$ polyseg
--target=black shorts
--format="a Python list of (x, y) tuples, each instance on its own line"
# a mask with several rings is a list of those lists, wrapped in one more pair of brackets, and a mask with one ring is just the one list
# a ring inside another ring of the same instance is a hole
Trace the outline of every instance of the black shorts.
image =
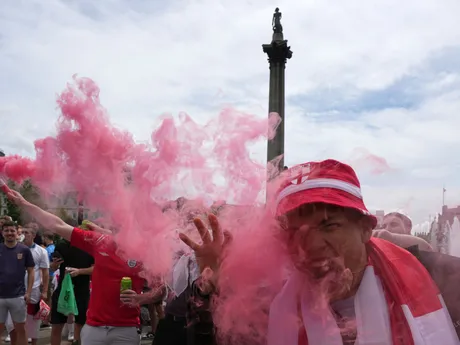
[[(78, 314), (75, 318), (75, 323), (83, 326), (86, 322), (86, 315), (89, 303), (89, 299), (90, 297), (89, 293), (81, 293), (75, 292), (76, 303), (78, 311)], [(63, 324), (67, 323), (67, 319), (68, 317), (63, 314), (58, 312), (57, 309), (60, 290), (58, 290), (53, 293), (52, 299), (51, 314), (51, 321), (50, 319), (51, 324)]]
[(187, 344), (187, 322), (185, 317), (176, 317), (170, 314), (166, 314), (166, 315), (163, 319), (159, 320), (153, 344), (158, 345), (183, 344)]

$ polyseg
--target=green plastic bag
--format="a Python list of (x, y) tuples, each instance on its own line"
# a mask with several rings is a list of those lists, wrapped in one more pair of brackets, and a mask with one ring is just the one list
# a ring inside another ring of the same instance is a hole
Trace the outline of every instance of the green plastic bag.
[(75, 297), (74, 290), (71, 278), (69, 274), (65, 274), (64, 279), (62, 283), (61, 290), (59, 296), (57, 310), (60, 313), (66, 316), (72, 314), (76, 316), (78, 315), (78, 310)]

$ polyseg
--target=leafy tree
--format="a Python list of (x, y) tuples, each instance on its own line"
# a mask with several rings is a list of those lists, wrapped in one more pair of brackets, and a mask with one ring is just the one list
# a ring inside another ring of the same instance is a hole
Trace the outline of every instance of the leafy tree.
[[(68, 224), (73, 224), (74, 222), (73, 218), (70, 216), (64, 208), (59, 208), (56, 213), (56, 215)], [(54, 240), (55, 244), (58, 244), (62, 242), (68, 242), (56, 234), (54, 237)]]
[[(26, 200), (42, 208), (46, 209), (46, 204), (42, 200), (38, 188), (32, 184), (30, 180), (26, 180), (21, 185), (16, 183), (12, 181), (9, 181), (8, 184), (11, 189), (19, 191), (23, 196)], [(7, 200), (7, 214), (12, 217), (14, 221), (16, 221), (21, 224), (24, 224), (33, 220), (31, 217), (24, 213), (22, 213), (19, 207)]]
[(67, 212), (64, 208), (59, 208), (57, 212), (56, 211), (56, 215), (60, 218), (65, 222), (69, 224), (71, 224), (75, 221), (73, 219)]
[[(13, 221), (21, 222), (21, 212), (20, 208), (13, 203), (8, 199), (6, 199), (7, 213), (11, 218), (12, 216)], [(14, 182), (12, 181), (8, 181), (8, 185), (10, 189), (16, 190), (18, 189), (18, 185)]]

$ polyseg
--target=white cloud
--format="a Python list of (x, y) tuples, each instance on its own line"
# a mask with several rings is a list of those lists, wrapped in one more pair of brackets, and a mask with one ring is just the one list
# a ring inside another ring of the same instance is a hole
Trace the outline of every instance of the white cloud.
[[(457, 175), (460, 159), (456, 153), (460, 143), (457, 133), (460, 123), (460, 69), (443, 70), (442, 65), (435, 71), (427, 61), (445, 48), (460, 46), (460, 29), (458, 25), (459, 1), (452, 0), (397, 1), (393, 0), (305, 1), (222, 1), (212, 0), (190, 1), (182, 0), (166, 2), (107, 0), (95, 2), (83, 1), (5, 1), (0, 4), (0, 125), (1, 131), (0, 146), (9, 153), (33, 155), (33, 140), (52, 134), (57, 116), (55, 97), (74, 73), (94, 79), (101, 88), (101, 97), (115, 124), (132, 132), (137, 140), (147, 140), (160, 113), (186, 111), (198, 122), (205, 122), (227, 103), (265, 117), (268, 100), (268, 64), (260, 46), (271, 39), (270, 23), (274, 7), (279, 6), (283, 14), (284, 33), (295, 53), (286, 68), (286, 95), (288, 100), (310, 95), (319, 90), (330, 89), (334, 100), (334, 92), (339, 92), (351, 101), (372, 91), (385, 89), (408, 76), (416, 76), (410, 86), (422, 91), (414, 107), (344, 110), (338, 102), (333, 113), (315, 112), (294, 102), (286, 104), (286, 159), (288, 164), (331, 157), (349, 160), (356, 148), (365, 148), (371, 153), (385, 158), (393, 170), (381, 176), (375, 176), (365, 169), (360, 170), (367, 199), (373, 208), (393, 208), (407, 205), (416, 223), (423, 221), (441, 207), (440, 194), (444, 183), (449, 186), (448, 201), (453, 204), (460, 203), (460, 180)], [(260, 158), (264, 160), (263, 145), (257, 145)]]

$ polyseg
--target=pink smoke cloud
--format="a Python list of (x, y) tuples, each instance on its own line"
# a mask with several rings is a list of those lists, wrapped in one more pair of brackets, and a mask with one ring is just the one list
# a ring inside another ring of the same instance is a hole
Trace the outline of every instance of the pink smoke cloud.
[[(177, 118), (167, 115), (151, 135), (150, 144), (137, 144), (130, 133), (111, 124), (107, 110), (100, 104), (100, 89), (90, 78), (74, 78), (56, 100), (61, 113), (57, 123), (57, 136), (35, 140), (36, 160), (16, 156), (0, 157), (0, 173), (17, 182), (30, 178), (41, 190), (45, 199), (50, 194), (61, 196), (70, 191), (75, 192), (88, 209), (99, 212), (104, 225), (117, 229), (116, 239), (121, 254), (143, 262), (150, 276), (167, 274), (171, 269), (173, 256), (180, 246), (177, 231), (191, 220), (175, 211), (162, 212), (162, 206), (175, 195), (193, 194), (191, 207), (203, 212), (215, 201), (244, 205), (237, 207), (225, 206), (219, 218), (225, 228), (231, 230), (234, 236), (234, 248), (227, 258), (221, 273), (232, 283), (223, 288), (225, 297), (217, 302), (216, 324), (224, 334), (238, 335), (252, 333), (263, 334), (267, 303), (274, 290), (267, 287), (279, 287), (283, 278), (282, 268), (286, 259), (285, 252), (276, 239), (277, 230), (269, 209), (257, 203), (264, 190), (267, 173), (265, 164), (251, 159), (248, 146), (257, 141), (273, 137), (280, 118), (274, 113), (267, 120), (229, 108), (222, 110), (218, 116), (203, 126), (184, 113)], [(265, 289), (264, 298), (257, 298), (261, 288)], [(254, 317), (259, 321), (253, 324)]]

